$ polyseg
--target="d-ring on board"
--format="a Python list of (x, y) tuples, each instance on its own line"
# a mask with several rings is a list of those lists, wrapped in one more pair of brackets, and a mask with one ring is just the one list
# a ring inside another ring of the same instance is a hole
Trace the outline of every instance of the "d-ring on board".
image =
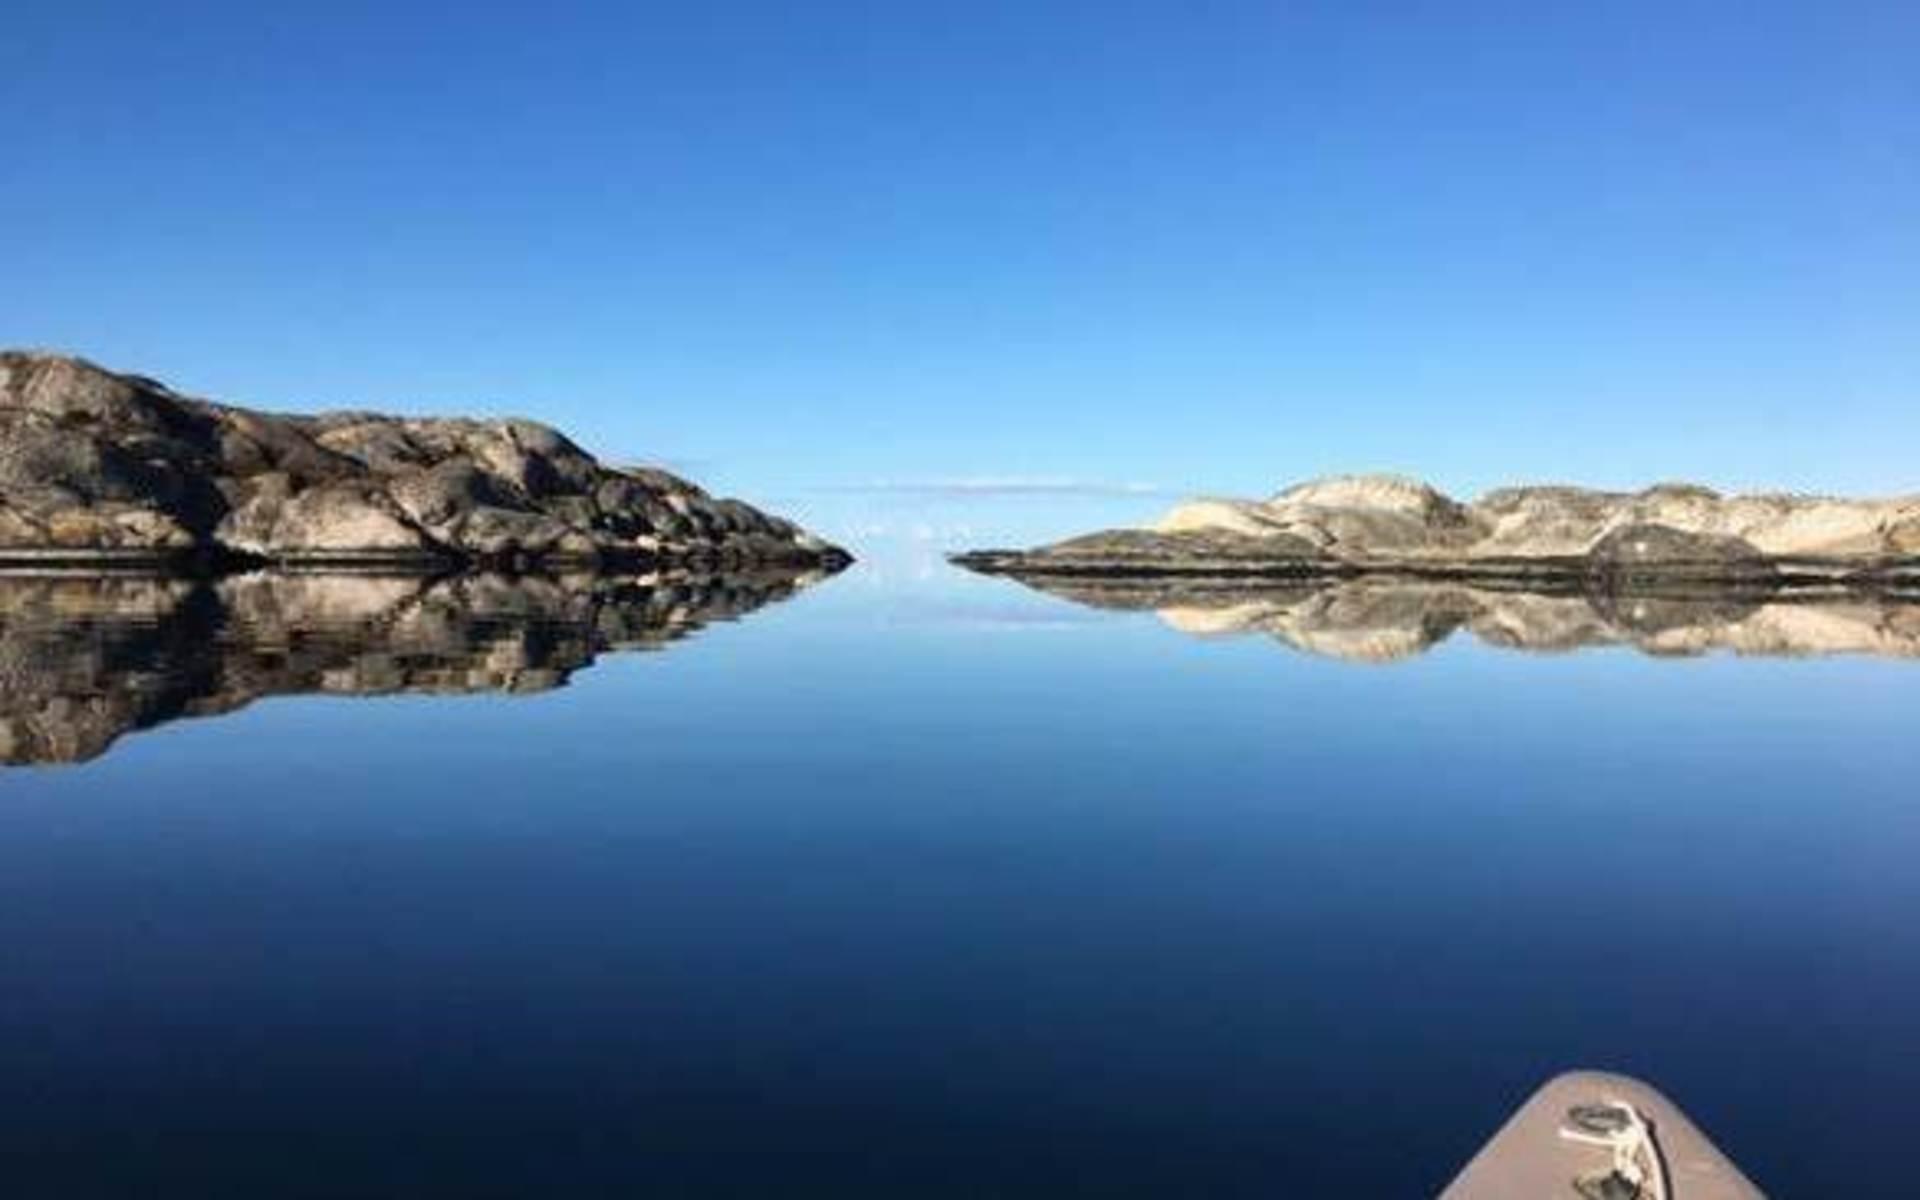
[[(1634, 1194), (1629, 1188), (1636, 1185), (1643, 1200), (1764, 1200), (1764, 1195), (1671, 1101), (1649, 1085), (1625, 1076), (1583, 1071), (1559, 1075), (1540, 1088), (1474, 1157), (1440, 1195), (1439, 1200), (1577, 1200), (1586, 1182), (1588, 1195)], [(1613, 1194), (1600, 1189), (1605, 1180), (1618, 1175)]]

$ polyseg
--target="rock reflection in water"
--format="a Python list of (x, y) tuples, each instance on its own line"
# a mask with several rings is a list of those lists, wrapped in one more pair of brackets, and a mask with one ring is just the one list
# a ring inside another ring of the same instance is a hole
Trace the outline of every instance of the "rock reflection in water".
[(102, 754), (124, 733), (179, 718), (231, 712), (262, 696), (301, 693), (344, 694), (535, 692), (557, 687), (603, 652), (658, 649), (714, 621), (729, 620), (788, 596), (819, 578), (819, 572), (765, 570), (739, 574), (659, 577), (393, 576), (254, 573), (210, 582), (176, 578), (93, 576), (0, 577), (0, 763), (78, 763)]
[(1689, 656), (1720, 651), (1757, 656), (1869, 655), (1920, 658), (1920, 596), (1897, 593), (1825, 593), (1705, 591), (1669, 595), (1505, 590), (1438, 581), (1373, 577), (1271, 585), (1223, 579), (1025, 578), (1027, 585), (1092, 607), (1155, 611), (1168, 626), (1191, 635), (1265, 634), (1301, 651), (1350, 661), (1385, 662), (1419, 655), (1462, 629), (1495, 647), (1536, 652), (1563, 652), (1591, 646), (1627, 646), (1652, 655)]

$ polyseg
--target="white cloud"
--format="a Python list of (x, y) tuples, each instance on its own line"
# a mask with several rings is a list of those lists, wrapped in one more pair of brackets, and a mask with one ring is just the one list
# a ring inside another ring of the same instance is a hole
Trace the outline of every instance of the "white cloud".
[(1022, 496), (1158, 497), (1176, 494), (1159, 485), (1141, 482), (1093, 481), (1062, 477), (975, 476), (924, 480), (878, 480), (864, 483), (826, 486), (819, 490), (845, 493), (914, 495), (947, 498)]

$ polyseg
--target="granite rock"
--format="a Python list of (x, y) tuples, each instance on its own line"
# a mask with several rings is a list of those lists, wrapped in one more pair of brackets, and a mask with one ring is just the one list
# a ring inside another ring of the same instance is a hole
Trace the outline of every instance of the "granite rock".
[(1908, 578), (1920, 558), (1920, 494), (1880, 500), (1778, 495), (1725, 495), (1691, 484), (1662, 484), (1637, 492), (1610, 492), (1558, 486), (1504, 488), (1463, 504), (1422, 483), (1394, 476), (1343, 476), (1301, 484), (1265, 500), (1204, 499), (1184, 502), (1148, 529), (1107, 531), (1028, 550), (981, 550), (958, 555), (954, 561), (978, 571), (1018, 575), (1253, 575), (1316, 577), (1380, 573), (1519, 582), (1585, 580), (1598, 587), (1625, 588), (1683, 580), (1749, 585), (1827, 580), (1869, 585)]
[(791, 523), (736, 500), (719, 499), (665, 470), (607, 467), (554, 429), (530, 421), (395, 417), (359, 412), (287, 415), (265, 413), (183, 396), (148, 378), (108, 371), (81, 359), (28, 352), (0, 351), (0, 563), (342, 564), (367, 566), (628, 567), (687, 564), (712, 569), (762, 564), (833, 568), (850, 557)]

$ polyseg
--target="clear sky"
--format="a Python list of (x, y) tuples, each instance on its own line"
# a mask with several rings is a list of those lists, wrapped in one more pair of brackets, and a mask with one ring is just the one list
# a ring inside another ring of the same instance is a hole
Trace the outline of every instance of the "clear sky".
[(664, 459), (721, 490), (780, 506), (842, 537), (996, 541), (1070, 532), (1099, 516), (1144, 517), (1182, 490), (1259, 493), (1316, 472), (1393, 468), (1461, 493), (1534, 478), (1623, 486), (1682, 476), (1718, 485), (1920, 491), (1920, 8), (1889, 3), (1002, 3), (396, 4), (68, 3), (13, 6), (0, 78), (0, 342), (64, 348), (204, 394), (271, 407), (517, 412), (558, 424), (605, 457)]

